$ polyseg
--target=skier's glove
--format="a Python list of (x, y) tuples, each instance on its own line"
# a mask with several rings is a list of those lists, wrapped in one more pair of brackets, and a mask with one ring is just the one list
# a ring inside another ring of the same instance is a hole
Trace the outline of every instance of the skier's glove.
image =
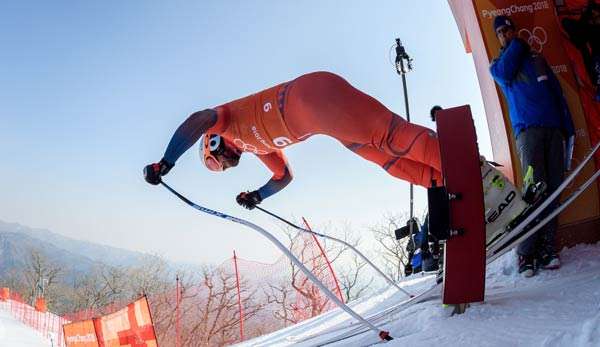
[(262, 199), (258, 191), (254, 191), (250, 192), (243, 192), (239, 194), (236, 198), (237, 203), (242, 206), (250, 210), (254, 209), (254, 207), (262, 202)]
[(160, 162), (147, 165), (144, 169), (144, 175), (146, 182), (147, 182), (153, 185), (158, 185), (161, 181), (161, 177), (165, 175), (170, 171), (174, 164), (169, 163), (164, 158)]

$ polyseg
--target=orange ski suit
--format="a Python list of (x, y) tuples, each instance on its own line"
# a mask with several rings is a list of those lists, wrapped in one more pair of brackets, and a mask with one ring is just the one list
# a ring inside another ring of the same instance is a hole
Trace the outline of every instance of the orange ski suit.
[(433, 180), (442, 185), (439, 145), (435, 132), (425, 127), (410, 123), (392, 112), (375, 99), (353, 87), (341, 77), (329, 72), (316, 72), (301, 76), (289, 82), (281, 84), (250, 96), (227, 103), (216, 108), (218, 116), (217, 122), (207, 133), (219, 134), (242, 151), (255, 153), (274, 174), (273, 179), (282, 178), (288, 165), (281, 149), (317, 134), (331, 136), (358, 155), (378, 165), (395, 177), (429, 188)]

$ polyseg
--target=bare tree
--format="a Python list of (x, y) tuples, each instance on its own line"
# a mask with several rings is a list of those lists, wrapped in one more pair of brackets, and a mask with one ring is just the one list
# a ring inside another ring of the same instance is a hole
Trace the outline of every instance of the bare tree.
[(156, 334), (159, 345), (172, 345), (176, 339), (177, 307), (177, 290), (179, 290), (179, 295), (180, 305), (179, 310), (181, 321), (183, 321), (182, 327), (186, 324), (185, 320), (186, 316), (189, 312), (194, 312), (195, 306), (186, 304), (191, 300), (195, 298), (197, 294), (193, 289), (196, 284), (194, 284), (194, 279), (192, 275), (185, 271), (179, 271), (175, 277), (179, 279), (179, 289), (177, 287), (177, 281), (171, 281), (164, 292), (151, 294), (148, 298), (152, 312), (152, 316)]
[(128, 289), (132, 299), (139, 297), (141, 295), (152, 295), (156, 293), (163, 293), (172, 286), (172, 282), (170, 279), (173, 277), (166, 262), (162, 257), (154, 255), (150, 255), (142, 259), (143, 260), (139, 264), (126, 270), (126, 274), (130, 287)]
[(353, 252), (350, 256), (350, 262), (340, 267), (341, 269), (338, 273), (338, 277), (342, 291), (343, 291), (346, 302), (350, 302), (363, 296), (370, 288), (374, 280), (373, 276), (370, 276), (369, 279), (365, 279), (365, 266), (368, 264), (356, 254)]
[(78, 277), (73, 281), (72, 302), (71, 311), (92, 310), (96, 310), (113, 303), (127, 299), (131, 296), (127, 291), (129, 280), (124, 269), (111, 266), (101, 263), (97, 263), (89, 272)]
[[(202, 277), (200, 283), (192, 289), (188, 289), (189, 296), (182, 301), (184, 321), (187, 323), (182, 327), (183, 346), (223, 346), (239, 341), (239, 332), (240, 316), (235, 275), (227, 273), (223, 271), (204, 268), (202, 272)], [(254, 302), (254, 292), (246, 289), (250, 287), (242, 283), (240, 290), (241, 302), (244, 313), (244, 320), (249, 320), (259, 312), (263, 306)]]
[(401, 225), (400, 220), (408, 220), (407, 215), (403, 218), (398, 216), (387, 214), (389, 215), (384, 215), (384, 220), (370, 228), (377, 243), (381, 246), (382, 252), (380, 252), (381, 260), (384, 266), (384, 271), (393, 279), (397, 281), (402, 278), (404, 268), (408, 261), (408, 254), (406, 251), (406, 246), (407, 240), (396, 240), (394, 231)]
[(265, 293), (268, 304), (276, 304), (277, 309), (273, 310), (273, 316), (282, 323), (284, 328), (290, 324), (295, 324), (299, 321), (297, 321), (293, 311), (294, 309), (293, 304), (294, 290), (287, 281), (274, 285), (276, 284), (269, 284), (268, 289)]
[(30, 249), (29, 254), (23, 274), (23, 278), (27, 288), (27, 296), (26, 300), (33, 303), (33, 300), (39, 295), (43, 295), (46, 299), (47, 304), (50, 306), (55, 302), (56, 294), (52, 291), (59, 280), (59, 277), (62, 273), (62, 269), (57, 265), (50, 261), (37, 249)]

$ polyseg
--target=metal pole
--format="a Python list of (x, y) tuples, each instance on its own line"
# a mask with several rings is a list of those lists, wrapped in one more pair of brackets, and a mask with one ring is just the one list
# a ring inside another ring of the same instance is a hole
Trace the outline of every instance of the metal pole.
[(176, 347), (180, 347), (180, 342), (181, 344), (180, 337), (181, 333), (180, 328), (180, 284), (179, 277), (177, 274), (176, 279)]
[(236, 278), (236, 283), (238, 298), (238, 305), (240, 320), (240, 341), (244, 341), (244, 334), (243, 319), (244, 321), (242, 304), (241, 300), (240, 281), (238, 266), (237, 262), (237, 258), (235, 250), (233, 252), (233, 256)]
[[(412, 68), (412, 60), (407, 53), (400, 39), (396, 37), (396, 61), (395, 59), (396, 72), (400, 75), (402, 80), (406, 117), (408, 122), (410, 122), (410, 113), (407, 88), (406, 75)], [(411, 182), (409, 189), (409, 225), (410, 239), (413, 244), (413, 249), (416, 249), (416, 246), (413, 235), (413, 225), (412, 221), (414, 217), (414, 186)], [(406, 66), (404, 65), (406, 60)]]
[[(413, 225), (412, 220), (414, 216), (414, 186), (411, 182), (409, 189), (409, 219), (411, 222), (409, 226), (410, 231), (411, 239), (413, 243), (413, 246), (417, 246), (414, 243), (413, 232)], [(405, 109), (407, 120), (410, 123), (410, 114), (408, 98), (407, 89), (407, 85), (405, 73), (401, 75), (403, 85), (403, 89), (405, 102)]]

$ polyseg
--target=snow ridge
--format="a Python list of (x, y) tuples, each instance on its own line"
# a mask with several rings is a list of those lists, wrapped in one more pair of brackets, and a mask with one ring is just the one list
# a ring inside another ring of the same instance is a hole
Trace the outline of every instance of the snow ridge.
[[(442, 346), (499, 346), (516, 345), (539, 346), (600, 346), (600, 243), (593, 245), (579, 245), (561, 252), (563, 267), (555, 271), (540, 270), (533, 278), (525, 279), (518, 274), (514, 250), (487, 267), (485, 302), (472, 304), (463, 315), (449, 316), (449, 310), (441, 305), (439, 298), (411, 306), (393, 315), (388, 323), (379, 327), (389, 331), (395, 339), (384, 346), (396, 346), (417, 345), (424, 342)], [(333, 328), (343, 328), (355, 322), (337, 308), (323, 315), (277, 332), (248, 341), (240, 345), (251, 346), (285, 346), (290, 345), (315, 346), (341, 333), (322, 334)], [(394, 289), (387, 289), (372, 296), (350, 304), (353, 309), (365, 316), (376, 313), (407, 299)], [(405, 279), (401, 284), (407, 290), (417, 293), (431, 286), (435, 277), (416, 274)], [(377, 343), (379, 339), (371, 331), (329, 346), (362, 346)], [(303, 338), (316, 336), (308, 341)]]

